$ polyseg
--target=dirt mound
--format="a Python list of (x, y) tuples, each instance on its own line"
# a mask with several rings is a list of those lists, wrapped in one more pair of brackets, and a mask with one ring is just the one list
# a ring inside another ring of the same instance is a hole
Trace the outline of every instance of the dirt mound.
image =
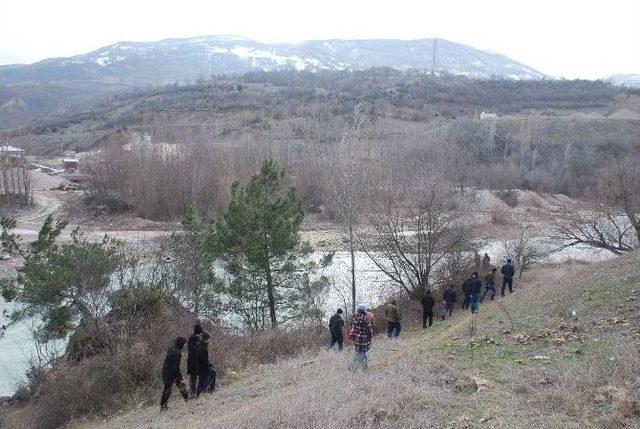
[(531, 191), (519, 191), (518, 200), (518, 206), (524, 207), (541, 209), (545, 209), (549, 210), (553, 208), (553, 205), (551, 204), (544, 198), (539, 194), (535, 192)]
[(475, 193), (475, 203), (477, 208), (482, 211), (501, 210), (510, 210), (511, 208), (503, 201), (490, 191), (484, 189), (482, 190), (477, 190)]
[(628, 109), (621, 109), (610, 115), (609, 118), (616, 119), (638, 120), (640, 120), (640, 114), (639, 114)]

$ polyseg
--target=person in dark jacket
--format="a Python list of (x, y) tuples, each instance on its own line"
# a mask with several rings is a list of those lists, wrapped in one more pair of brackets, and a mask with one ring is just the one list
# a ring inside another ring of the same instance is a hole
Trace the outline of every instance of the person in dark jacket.
[(424, 294), (421, 299), (421, 303), (423, 308), (423, 329), (427, 328), (427, 320), (428, 322), (428, 326), (432, 326), (433, 320), (433, 309), (435, 302), (431, 290), (427, 288)]
[(330, 347), (331, 349), (337, 342), (338, 346), (338, 350), (341, 351), (343, 347), (343, 343), (344, 339), (343, 334), (343, 329), (345, 322), (342, 316), (342, 309), (338, 308), (336, 313), (330, 318), (329, 323), (329, 328), (331, 336), (331, 341)]
[(470, 304), (470, 278), (464, 280), (462, 288), (464, 295), (464, 300), (462, 306), (464, 310), (468, 309)]
[(482, 288), (482, 283), (478, 276), (478, 271), (472, 273), (472, 276), (467, 280), (468, 285), (469, 297), (469, 306), (472, 313), (477, 312), (478, 308), (478, 302)]
[(515, 274), (515, 269), (512, 263), (511, 259), (508, 259), (506, 264), (502, 266), (501, 271), (503, 278), (502, 286), (501, 291), (501, 296), (505, 296), (505, 288), (508, 284), (509, 292), (512, 293), (513, 289), (513, 278)]
[(453, 313), (455, 304), (457, 301), (457, 296), (453, 285), (449, 285), (443, 292), (443, 306), (442, 320), (445, 320), (446, 317), (451, 317)]
[(495, 282), (496, 273), (497, 269), (493, 268), (491, 272), (485, 276), (485, 289), (480, 300), (482, 303), (489, 292), (491, 293), (491, 300), (492, 302), (495, 298), (496, 293)]
[(193, 334), (189, 337), (187, 345), (187, 375), (189, 375), (189, 393), (192, 398), (195, 398), (197, 394), (197, 382), (198, 378), (197, 365), (197, 352), (196, 350), (201, 340), (201, 335), (203, 331), (202, 326), (198, 323), (196, 323), (193, 328)]
[(487, 270), (490, 268), (491, 264), (491, 259), (487, 252), (485, 253), (482, 259), (481, 266), (481, 267), (483, 270)]
[(160, 405), (161, 410), (166, 410), (168, 400), (172, 392), (172, 385), (175, 383), (177, 387), (180, 387), (182, 380), (182, 375), (180, 369), (182, 350), (186, 342), (185, 338), (179, 336), (175, 341), (173, 345), (168, 348), (163, 364), (162, 371), (162, 379), (164, 384), (164, 388), (162, 393)]
[(216, 373), (212, 365), (209, 360), (208, 347), (211, 338), (209, 332), (203, 331), (201, 335), (201, 340), (196, 349), (197, 360), (196, 361), (196, 368), (198, 375), (197, 395), (199, 396), (202, 392), (212, 393), (215, 389), (216, 377)]

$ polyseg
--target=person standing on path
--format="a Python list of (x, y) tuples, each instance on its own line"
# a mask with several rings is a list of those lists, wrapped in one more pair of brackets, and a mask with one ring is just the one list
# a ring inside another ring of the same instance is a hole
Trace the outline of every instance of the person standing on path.
[(343, 347), (343, 343), (344, 339), (343, 334), (343, 329), (345, 322), (341, 312), (343, 312), (341, 308), (338, 308), (336, 313), (330, 318), (329, 323), (329, 328), (331, 336), (331, 341), (330, 348), (332, 349), (335, 344), (338, 343), (338, 350), (341, 351)]
[(444, 306), (442, 316), (442, 320), (445, 320), (446, 317), (451, 317), (453, 313), (455, 304), (457, 301), (457, 296), (453, 285), (449, 285), (443, 292), (443, 304)]
[(355, 370), (359, 369), (364, 370), (368, 369), (368, 362), (367, 353), (371, 346), (373, 331), (366, 309), (367, 308), (365, 304), (359, 304), (357, 308), (357, 313), (354, 315), (352, 323), (353, 329), (353, 339), (355, 352), (354, 359), (349, 369), (351, 370)]
[(485, 253), (482, 259), (481, 266), (482, 270), (488, 270), (491, 266), (491, 259), (488, 253)]
[(179, 336), (168, 349), (163, 363), (162, 372), (162, 378), (164, 386), (161, 398), (160, 407), (161, 410), (165, 410), (168, 408), (167, 404), (172, 392), (172, 386), (175, 382), (176, 387), (180, 387), (182, 383), (182, 375), (180, 369), (182, 350), (186, 342), (185, 338)]
[(482, 288), (482, 282), (478, 277), (478, 273), (476, 270), (468, 281), (469, 299), (469, 306), (472, 313), (476, 313), (478, 309), (478, 302)]
[(202, 327), (200, 323), (195, 323), (193, 329), (193, 334), (189, 337), (187, 345), (187, 374), (189, 377), (189, 394), (191, 398), (195, 398), (197, 395), (197, 383), (198, 379), (197, 360), (197, 348), (201, 340), (201, 335), (203, 331)]
[(464, 301), (462, 307), (465, 310), (469, 308), (470, 304), (470, 278), (468, 278), (464, 280), (462, 288), (464, 295)]
[(503, 265), (501, 269), (501, 273), (503, 277), (501, 292), (501, 296), (505, 296), (505, 288), (508, 284), (509, 293), (513, 293), (513, 278), (515, 274), (515, 269), (512, 263), (511, 259), (508, 259), (505, 265)]
[(397, 304), (397, 300), (394, 298), (392, 298), (385, 308), (385, 315), (387, 322), (387, 336), (390, 338), (395, 337), (396, 339), (399, 335), (401, 330), (401, 323), (400, 325), (401, 315), (400, 310)]
[(421, 303), (423, 308), (423, 329), (427, 328), (427, 320), (428, 322), (428, 326), (432, 326), (433, 320), (433, 309), (435, 302), (430, 289), (428, 287), (421, 299)]
[(197, 396), (204, 392), (212, 393), (215, 389), (216, 375), (212, 365), (209, 360), (209, 353), (208, 346), (211, 338), (208, 332), (204, 331), (202, 334), (202, 338), (197, 348), (197, 365), (198, 377)]
[(483, 302), (485, 298), (490, 291), (491, 295), (491, 301), (494, 301), (496, 293), (495, 282), (496, 273), (497, 269), (493, 268), (491, 272), (485, 276), (485, 289), (481, 298), (480, 297), (480, 302)]

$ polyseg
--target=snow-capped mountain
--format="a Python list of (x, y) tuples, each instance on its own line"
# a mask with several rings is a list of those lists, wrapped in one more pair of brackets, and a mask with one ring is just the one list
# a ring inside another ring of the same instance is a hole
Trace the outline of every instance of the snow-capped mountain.
[(435, 70), (479, 78), (500, 77), (510, 79), (540, 79), (546, 75), (499, 54), (478, 50), (471, 47), (442, 39), (400, 40), (335, 40), (309, 41), (296, 44), (281, 43), (269, 44), (233, 36), (206, 36), (186, 39), (171, 39), (147, 43), (121, 42), (89, 53), (66, 58), (55, 58), (28, 65), (10, 65), (0, 67), (0, 82), (6, 85), (25, 82), (44, 83), (82, 81), (101, 81), (111, 83), (161, 84), (186, 79), (195, 79), (216, 74), (232, 74), (258, 70), (275, 70), (290, 69), (315, 71), (325, 69), (351, 70), (375, 67), (389, 67), (403, 70), (410, 69), (432, 70), (435, 43)]

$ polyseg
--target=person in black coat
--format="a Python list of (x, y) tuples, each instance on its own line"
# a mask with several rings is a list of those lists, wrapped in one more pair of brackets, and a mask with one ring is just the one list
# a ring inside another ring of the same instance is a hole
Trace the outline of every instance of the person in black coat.
[(201, 340), (198, 345), (196, 351), (197, 356), (196, 367), (198, 374), (198, 379), (197, 393), (198, 397), (203, 392), (212, 393), (215, 389), (216, 377), (216, 373), (212, 365), (209, 361), (208, 347), (210, 340), (210, 333), (203, 331)]
[(182, 350), (186, 342), (185, 338), (179, 336), (175, 341), (173, 345), (169, 347), (163, 363), (162, 372), (162, 378), (164, 385), (160, 406), (162, 411), (167, 409), (167, 403), (172, 391), (172, 386), (174, 383), (179, 387), (182, 382), (182, 375), (180, 369)]
[(201, 335), (203, 331), (202, 327), (199, 323), (195, 323), (193, 333), (189, 338), (187, 345), (187, 375), (189, 375), (189, 393), (192, 398), (196, 397), (197, 393), (197, 382), (198, 378), (197, 363), (197, 347), (201, 340)]
[(509, 292), (512, 293), (513, 289), (513, 278), (515, 274), (515, 269), (512, 263), (511, 259), (508, 259), (506, 264), (502, 266), (501, 271), (502, 276), (503, 274), (503, 281), (501, 291), (501, 296), (505, 296), (505, 288), (508, 284)]
[(462, 308), (466, 310), (470, 305), (470, 293), (471, 295), (470, 288), (470, 278), (464, 280), (462, 288), (464, 295), (464, 299), (463, 303)]
[(482, 283), (478, 276), (478, 271), (472, 273), (472, 275), (467, 281), (469, 305), (472, 313), (477, 312), (478, 308), (478, 303), (482, 287)]
[(421, 299), (421, 303), (423, 308), (423, 329), (427, 328), (427, 320), (428, 322), (428, 326), (432, 326), (433, 320), (433, 309), (435, 302), (430, 289), (427, 288), (424, 294)]
[(329, 328), (331, 336), (331, 341), (330, 347), (331, 349), (337, 342), (338, 346), (338, 351), (342, 350), (344, 338), (343, 337), (343, 328), (345, 323), (344, 319), (342, 315), (343, 312), (341, 308), (338, 308), (336, 313), (330, 318), (329, 323)]
[(442, 316), (442, 320), (445, 320), (446, 317), (450, 317), (453, 313), (454, 307), (457, 300), (457, 296), (454, 288), (451, 284), (443, 291), (443, 304), (444, 306)]

